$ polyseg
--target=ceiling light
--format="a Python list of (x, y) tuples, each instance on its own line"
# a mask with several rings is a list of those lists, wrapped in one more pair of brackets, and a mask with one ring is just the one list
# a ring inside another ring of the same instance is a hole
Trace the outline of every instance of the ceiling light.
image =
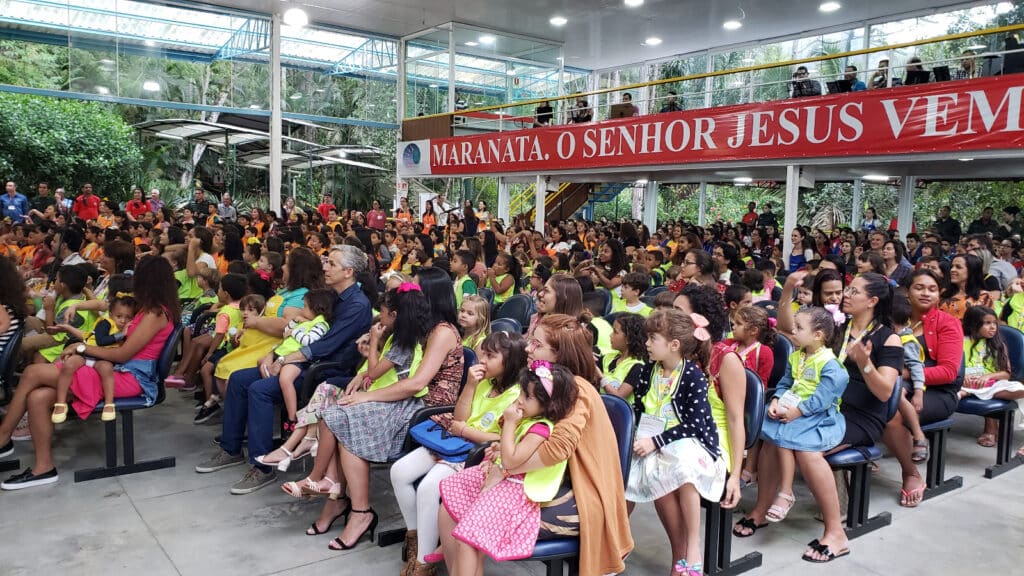
[(822, 3), (819, 7), (819, 11), (827, 13), (835, 12), (841, 8), (841, 3), (834, 1), (827, 1)]
[(658, 37), (650, 37), (645, 40), (645, 45), (650, 46), (657, 46), (661, 44), (662, 43), (662, 39)]
[(960, 158), (959, 161), (964, 162), (970, 162), (974, 160), (973, 158)]
[(517, 73), (515, 67), (511, 67), (506, 70), (506, 74), (509, 76), (515, 76)]
[(491, 45), (496, 42), (496, 38), (491, 35), (483, 35), (478, 38), (479, 43), (486, 45)]
[(291, 27), (298, 28), (305, 27), (309, 22), (308, 15), (301, 8), (290, 8), (284, 12), (283, 19), (284, 24)]
[(435, 83), (436, 84), (430, 84), (429, 87), (430, 88), (434, 89), (439, 87), (439, 85)]
[(150, 39), (144, 40), (144, 44), (149, 47), (154, 47), (157, 45), (155, 41)]
[(292, 100), (296, 100), (301, 99), (303, 95), (300, 93), (295, 93), (290, 96), (291, 101)]
[(733, 180), (734, 184), (749, 184), (753, 182), (753, 179), (750, 177), (735, 177)]
[(104, 86), (96, 86), (95, 90), (98, 94), (103, 95), (108, 95), (110, 92), (108, 88)]
[(968, 46), (964, 49), (968, 50), (975, 51), (981, 51), (988, 50), (988, 46), (983, 44), (975, 44), (973, 45)]
[(253, 104), (249, 105), (249, 107), (250, 109), (257, 110), (261, 108), (260, 105), (256, 104)]
[(890, 179), (890, 177), (886, 175), (872, 174), (863, 175), (863, 179), (866, 180), (878, 182), (888, 182)]
[(641, 6), (644, 2), (644, 0), (624, 0), (624, 4), (628, 7), (634, 8), (637, 7)]
[(755, 63), (756, 59), (751, 57), (747, 57), (742, 59), (742, 63), (747, 64), (751, 64)]
[(648, 184), (648, 180), (646, 179), (639, 179), (635, 181), (635, 185), (638, 186), (644, 186)]
[(474, 47), (479, 45), (479, 43), (475, 41), (468, 41), (464, 43), (465, 45), (470, 47)]
[(740, 21), (736, 20), (728, 20), (723, 23), (723, 28), (731, 31), (740, 29), (744, 25)]
[(162, 88), (158, 82), (150, 80), (146, 80), (142, 86), (143, 90), (151, 92), (155, 92), (160, 90)]
[(560, 16), (554, 16), (548, 21), (552, 25), (558, 27), (564, 26), (568, 21), (566, 17)]

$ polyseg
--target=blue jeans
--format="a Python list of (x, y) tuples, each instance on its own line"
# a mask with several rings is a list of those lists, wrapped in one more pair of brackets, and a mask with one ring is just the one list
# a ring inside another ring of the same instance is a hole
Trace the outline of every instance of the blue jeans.
[[(273, 442), (275, 418), (274, 406), (283, 402), (278, 377), (263, 378), (258, 368), (238, 370), (230, 375), (223, 405), (222, 433), (220, 443), (223, 450), (232, 455), (241, 454), (243, 439), (247, 428), (249, 435), (249, 462), (264, 472), (270, 472), (272, 468), (256, 464), (255, 457), (267, 454), (273, 449)], [(301, 373), (294, 383), (298, 392), (302, 379)]]

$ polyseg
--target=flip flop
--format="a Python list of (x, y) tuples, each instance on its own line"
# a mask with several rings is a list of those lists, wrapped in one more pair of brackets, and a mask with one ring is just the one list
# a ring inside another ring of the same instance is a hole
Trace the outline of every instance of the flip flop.
[(850, 554), (850, 549), (847, 547), (837, 553), (833, 553), (828, 545), (823, 545), (816, 539), (807, 544), (818, 554), (825, 555), (824, 559), (815, 558), (807, 554), (802, 555), (803, 560), (813, 563), (827, 563)]
[(923, 494), (926, 486), (922, 485), (917, 488), (911, 490), (901, 489), (901, 498), (899, 504), (900, 506), (910, 508), (916, 508), (923, 500)]
[[(734, 536), (741, 538), (745, 538), (753, 536), (758, 529), (769, 526), (769, 523), (758, 524), (750, 517), (745, 517), (735, 524), (732, 532)], [(745, 535), (736, 529), (741, 527), (751, 531)]]
[(915, 440), (913, 443), (914, 450), (912, 453), (912, 462), (918, 463), (927, 461), (929, 457), (929, 443), (925, 440)]
[(979, 436), (977, 440), (977, 445), (984, 447), (994, 447), (996, 444), (995, 434), (987, 433)]

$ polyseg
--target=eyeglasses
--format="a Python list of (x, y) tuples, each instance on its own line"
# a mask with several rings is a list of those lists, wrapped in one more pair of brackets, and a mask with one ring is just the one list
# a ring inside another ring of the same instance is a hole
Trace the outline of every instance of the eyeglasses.
[(855, 288), (851, 286), (847, 286), (843, 291), (844, 295), (854, 296), (859, 295), (862, 293), (862, 292)]
[(685, 261), (681, 264), (683, 264), (683, 266), (697, 265), (697, 262), (693, 261)]
[(534, 349), (534, 350), (547, 347), (543, 342), (536, 338), (532, 338), (528, 340), (528, 347)]

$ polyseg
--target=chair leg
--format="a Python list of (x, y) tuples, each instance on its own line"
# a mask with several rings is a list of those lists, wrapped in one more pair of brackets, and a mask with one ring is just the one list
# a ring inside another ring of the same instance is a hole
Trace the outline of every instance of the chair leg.
[(732, 515), (732, 510), (722, 508), (718, 502), (707, 502), (706, 506), (704, 572), (709, 575), (728, 576), (740, 574), (756, 568), (762, 566), (762, 555), (758, 552), (752, 552), (735, 561), (731, 561)]
[(962, 487), (963, 481), (962, 477), (958, 476), (949, 479), (945, 479), (946, 449), (946, 441), (948, 429), (942, 429), (926, 433), (929, 441), (929, 456), (926, 467), (926, 488), (923, 499), (926, 500)]
[(564, 576), (564, 562), (561, 558), (557, 559), (545, 561), (546, 569), (546, 576)]
[(0, 461), (0, 472), (18, 470), (20, 469), (20, 460), (16, 459), (12, 459), (14, 460)]
[(883, 527), (891, 524), (891, 513), (883, 512), (873, 517), (868, 517), (870, 500), (870, 480), (868, 470), (868, 463), (861, 464), (851, 468), (851, 482), (849, 492), (849, 502), (847, 514), (847, 526), (845, 530), (848, 538), (853, 539)]
[[(383, 531), (378, 535), (378, 547), (385, 547), (402, 542), (404, 541), (407, 530), (403, 526), (402, 528)], [(405, 557), (403, 560), (407, 560)]]
[(1006, 410), (999, 413), (996, 417), (998, 421), (996, 465), (986, 468), (985, 477), (991, 479), (1017, 467), (1024, 463), (1024, 457), (1016, 456), (1013, 451), (1013, 426), (1015, 410)]
[(105, 423), (106, 466), (80, 470), (75, 470), (75, 483), (167, 468), (173, 468), (176, 464), (176, 457), (167, 457), (150, 461), (136, 462), (134, 452), (134, 410), (119, 411), (117, 420), (122, 421), (122, 440), (124, 456), (124, 465), (117, 465), (117, 440), (116, 421)]

